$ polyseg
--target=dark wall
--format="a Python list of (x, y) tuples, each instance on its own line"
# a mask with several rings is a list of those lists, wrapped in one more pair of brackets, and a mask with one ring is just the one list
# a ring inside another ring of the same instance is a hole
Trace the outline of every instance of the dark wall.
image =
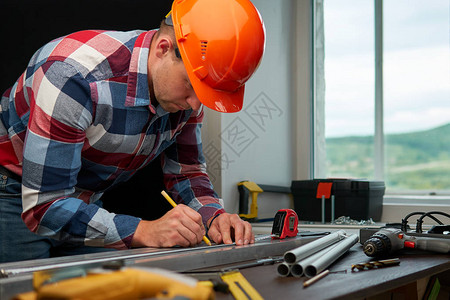
[[(33, 53), (46, 43), (53, 39), (76, 31), (88, 29), (125, 30), (141, 29), (146, 30), (158, 28), (161, 21), (170, 10), (172, 0), (24, 0), (0, 0), (0, 42), (0, 95), (12, 85), (25, 69)], [(159, 192), (164, 189), (159, 158), (154, 163), (140, 171), (129, 181), (107, 192), (102, 198), (105, 208), (113, 212), (133, 215), (147, 219), (154, 219), (159, 217), (171, 208)]]
[(148, 30), (159, 27), (159, 23), (170, 10), (172, 0), (45, 0), (0, 0), (0, 44), (0, 94), (13, 85), (25, 68), (34, 52), (50, 40), (79, 30), (94, 29), (131, 30), (136, 29)]

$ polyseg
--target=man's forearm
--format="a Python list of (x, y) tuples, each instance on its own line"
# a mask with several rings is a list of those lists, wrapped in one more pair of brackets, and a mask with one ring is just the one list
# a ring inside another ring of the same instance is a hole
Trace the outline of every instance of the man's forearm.
[(109, 212), (94, 204), (86, 204), (82, 200), (75, 198), (65, 198), (33, 207), (22, 214), (22, 218), (30, 230), (40, 235), (56, 239), (62, 239), (65, 241), (89, 246), (115, 248), (116, 249), (127, 249), (131, 247), (131, 240), (134, 233), (140, 220), (139, 218), (125, 215), (117, 215)]

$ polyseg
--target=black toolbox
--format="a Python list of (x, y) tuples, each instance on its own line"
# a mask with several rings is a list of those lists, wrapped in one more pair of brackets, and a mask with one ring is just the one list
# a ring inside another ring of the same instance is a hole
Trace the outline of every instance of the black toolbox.
[(291, 190), (294, 200), (294, 208), (300, 220), (305, 221), (322, 221), (322, 195), (325, 199), (325, 222), (331, 222), (331, 196), (334, 196), (334, 205), (335, 209), (334, 214), (335, 218), (342, 216), (349, 217), (355, 220), (367, 220), (371, 218), (374, 221), (380, 221), (382, 212), (383, 197), (385, 190), (385, 185), (383, 181), (373, 181), (349, 179), (314, 179), (308, 180), (292, 181)]

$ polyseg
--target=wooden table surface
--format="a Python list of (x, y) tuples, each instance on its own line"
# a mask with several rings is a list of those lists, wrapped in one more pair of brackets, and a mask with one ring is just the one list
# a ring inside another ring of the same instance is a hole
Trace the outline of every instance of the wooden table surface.
[[(397, 288), (426, 277), (450, 270), (450, 255), (412, 251), (400, 253), (388, 258), (400, 258), (400, 265), (361, 271), (351, 271), (351, 264), (363, 263), (375, 260), (364, 255), (361, 244), (357, 244), (328, 268), (330, 271), (347, 270), (347, 273), (340, 273), (330, 274), (308, 287), (303, 288), (303, 281), (310, 279), (306, 277), (280, 277), (277, 272), (277, 265), (270, 265), (241, 269), (241, 272), (257, 291), (266, 299), (360, 299), (372, 296)], [(231, 295), (217, 293), (217, 299), (233, 299)]]

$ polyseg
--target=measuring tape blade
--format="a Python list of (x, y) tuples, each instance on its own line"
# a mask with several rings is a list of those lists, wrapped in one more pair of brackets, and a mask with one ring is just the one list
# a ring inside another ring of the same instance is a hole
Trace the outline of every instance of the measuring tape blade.
[(268, 234), (264, 234), (266, 235), (259, 235), (255, 236), (255, 242), (257, 242), (263, 240), (270, 239), (276, 235)]
[(262, 296), (255, 289), (246, 279), (239, 271), (231, 271), (221, 275), (222, 280), (227, 283), (231, 292), (233, 296), (236, 300), (242, 300), (246, 299), (257, 300), (263, 300)]

